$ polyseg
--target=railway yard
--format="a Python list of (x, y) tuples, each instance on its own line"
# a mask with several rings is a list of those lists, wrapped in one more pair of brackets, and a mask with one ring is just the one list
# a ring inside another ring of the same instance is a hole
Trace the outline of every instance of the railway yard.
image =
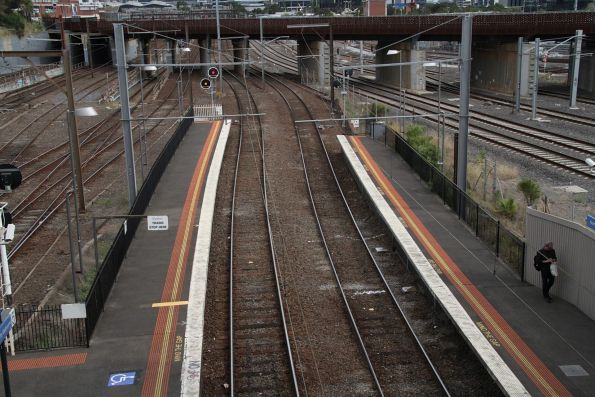
[[(189, 353), (180, 347), (185, 325), (196, 319), (177, 316), (185, 309), (160, 308), (159, 316), (168, 316), (167, 327), (151, 317), (148, 327), (131, 336), (140, 339), (153, 335), (151, 350), (139, 359), (148, 365), (137, 372), (139, 379), (130, 395), (177, 395), (181, 376), (182, 389), (196, 383), (203, 395), (430, 396), (498, 396), (511, 392), (450, 309), (456, 304), (440, 303), (407, 247), (401, 248), (384, 214), (374, 204), (337, 138), (344, 134), (387, 143), (393, 133), (403, 137), (412, 125), (420, 125), (442, 153), (444, 174), (453, 177), (454, 133), (459, 127), (459, 70), (455, 67), (428, 66), (426, 91), (416, 92), (378, 83), (371, 68), (347, 79), (338, 75), (334, 110), (327, 89), (299, 83), (296, 41), (286, 41), (278, 47), (250, 43), (255, 54), (265, 53), (265, 60), (246, 68), (244, 73), (223, 66), (221, 83), (215, 94), (202, 88), (203, 72), (198, 69), (168, 71), (165, 66), (150, 74), (133, 67), (127, 70), (138, 187), (143, 184), (182, 124), (180, 117), (196, 107), (220, 103), (230, 125), (216, 191), (204, 291), (202, 347), (198, 369), (188, 377)], [(77, 117), (85, 208), (70, 224), (80, 223), (79, 258), (72, 263), (66, 204), (73, 204), (64, 76), (0, 95), (0, 163), (15, 164), (24, 175), (21, 187), (0, 196), (9, 206), (17, 232), (8, 250), (14, 307), (33, 308), (76, 302), (84, 302), (102, 265), (123, 222), (105, 220), (106, 216), (127, 214), (129, 207), (117, 74), (112, 64), (79, 68), (72, 73), (76, 106), (93, 106), (98, 117)], [(595, 174), (584, 160), (595, 155), (595, 101), (579, 96), (576, 109), (568, 109), (568, 98), (543, 90), (537, 98), (537, 120), (531, 119), (531, 101), (523, 97), (520, 112), (514, 112), (512, 96), (472, 90), (470, 103), (469, 146), (470, 175), (479, 202), (489, 207), (485, 192), (489, 183), (491, 196), (512, 197), (524, 206), (517, 184), (527, 178), (538, 183), (546, 200), (537, 201), (537, 209), (547, 204), (550, 214), (580, 222), (594, 210)], [(434, 256), (431, 262), (467, 311), (476, 310), (469, 323), (496, 327), (494, 344), (487, 332), (477, 333), (500, 354), (511, 354), (502, 360), (518, 375), (527, 395), (587, 395), (591, 384), (559, 382), (545, 369), (560, 375), (547, 356), (545, 366), (523, 343), (523, 331), (485, 320), (496, 309), (478, 309), (485, 301), (460, 290), (473, 282), (455, 282), (462, 271), (448, 271)], [(184, 279), (194, 272), (182, 266), (163, 288), (162, 303), (192, 305)], [(179, 218), (180, 225), (185, 222), (191, 237), (162, 250), (191, 263), (188, 245), (200, 238), (199, 220)], [(366, 118), (381, 107), (387, 129), (375, 137), (364, 125), (340, 119)], [(397, 216), (426, 253), (443, 249), (426, 245), (404, 211)], [(522, 283), (504, 263), (498, 262), (500, 281), (511, 290)], [(200, 126), (215, 124), (214, 120), (191, 123), (188, 135), (205, 135), (205, 149), (216, 140)], [(135, 283), (125, 273), (113, 289), (153, 288), (153, 280)], [(524, 208), (513, 221), (504, 220), (520, 238), (524, 238)], [(588, 192), (580, 202), (558, 188), (575, 184)], [(103, 327), (90, 347), (90, 361), (94, 345), (117, 340)], [(135, 250), (134, 243), (124, 262), (156, 260)], [(107, 319), (121, 304), (121, 289), (103, 311)], [(428, 62), (457, 56), (456, 52), (427, 51)], [(183, 176), (178, 187), (170, 174), (165, 181), (180, 196), (187, 192)], [(216, 155), (196, 147), (196, 159), (215, 162)], [(209, 196), (206, 189), (192, 195), (194, 208)], [(99, 382), (90, 382), (89, 396), (104, 388), (104, 373)], [(187, 201), (164, 204), (167, 211), (178, 211)], [(167, 263), (145, 269), (147, 275), (165, 271)], [(147, 302), (131, 309), (130, 319), (136, 318), (135, 310), (153, 310)], [(234, 62), (231, 45), (223, 50), (224, 62)], [(199, 48), (192, 48), (187, 62), (199, 61)], [(588, 372), (595, 373), (588, 351), (583, 357)], [(120, 370), (138, 368), (137, 361), (129, 359)], [(99, 238), (97, 264), (94, 249), (94, 225)], [(170, 356), (151, 361), (160, 348)], [(180, 288), (171, 298), (165, 299), (167, 288)], [(164, 334), (164, 347), (155, 343), (157, 334)], [(392, 165), (382, 173), (393, 182)], [(17, 384), (26, 383), (24, 375), (16, 374)], [(151, 207), (168, 194), (158, 193)], [(407, 115), (407, 119), (390, 119), (390, 115)], [(161, 286), (151, 299), (158, 303)], [(384, 189), (381, 196), (389, 200), (390, 192)], [(538, 311), (547, 320), (550, 313)]]

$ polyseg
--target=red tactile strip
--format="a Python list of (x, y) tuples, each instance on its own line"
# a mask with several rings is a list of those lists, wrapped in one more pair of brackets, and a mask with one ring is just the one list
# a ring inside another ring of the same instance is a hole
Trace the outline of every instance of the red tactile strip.
[(350, 142), (360, 157), (375, 181), (385, 193), (388, 199), (398, 211), (408, 225), (410, 229), (444, 273), (493, 334), (497, 336), (504, 347), (535, 385), (544, 395), (554, 397), (570, 396), (571, 394), (533, 351), (466, 276), (440, 245), (431, 233), (414, 213), (402, 197), (388, 180), (370, 154), (358, 138), (350, 137)]
[(71, 354), (36, 358), (22, 359), (10, 359), (8, 362), (8, 367), (10, 372), (35, 369), (46, 368), (80, 365), (84, 364), (86, 362), (87, 352), (82, 353)]

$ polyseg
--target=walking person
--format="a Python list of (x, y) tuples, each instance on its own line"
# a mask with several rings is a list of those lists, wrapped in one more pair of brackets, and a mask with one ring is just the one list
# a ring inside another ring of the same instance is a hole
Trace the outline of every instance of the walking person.
[(542, 280), (542, 291), (544, 299), (549, 303), (552, 302), (552, 298), (550, 297), (549, 292), (555, 281), (555, 276), (551, 270), (551, 265), (556, 263), (557, 261), (556, 253), (553, 247), (553, 242), (547, 242), (542, 249), (538, 250), (534, 260), (534, 267), (541, 272)]

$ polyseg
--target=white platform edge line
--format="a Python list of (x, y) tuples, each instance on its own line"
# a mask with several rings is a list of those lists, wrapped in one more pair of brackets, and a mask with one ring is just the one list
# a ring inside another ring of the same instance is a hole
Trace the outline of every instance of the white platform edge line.
[(211, 163), (205, 187), (200, 215), (193, 260), (189, 292), (184, 349), (181, 377), (181, 396), (198, 396), (200, 391), (201, 360), (202, 354), (204, 320), (209, 256), (217, 186), (224, 153), (232, 121), (225, 120), (222, 127), (218, 141)]
[(363, 165), (345, 136), (338, 136), (339, 142), (351, 168), (354, 172), (381, 216), (397, 240), (402, 246), (409, 259), (426, 285), (438, 301), (470, 346), (475, 352), (498, 385), (508, 396), (530, 396), (530, 394), (512, 371), (477, 327), (470, 317), (434, 269), (411, 236), (375, 185), (365, 169)]

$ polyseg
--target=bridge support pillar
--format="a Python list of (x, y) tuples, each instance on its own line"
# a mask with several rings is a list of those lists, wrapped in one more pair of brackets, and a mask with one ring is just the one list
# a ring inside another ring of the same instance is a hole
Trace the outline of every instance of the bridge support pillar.
[[(517, 72), (518, 46), (517, 42), (499, 43), (480, 41), (474, 40), (472, 48), (471, 77), (471, 88), (480, 89), (499, 92), (512, 95), (515, 93), (517, 81)], [(533, 51), (529, 51), (525, 43), (522, 59), (521, 78), (520, 92), (521, 96), (525, 96), (529, 95), (530, 66), (533, 61), (532, 56)]]
[[(247, 38), (238, 39), (232, 40), (233, 52), (233, 62), (249, 62), (249, 52), (248, 50), (249, 46), (249, 42)], [(242, 65), (238, 64), (239, 65), (234, 65), (234, 72), (240, 74), (243, 76), (245, 75), (246, 64)]]
[[(210, 63), (211, 61), (210, 57), (211, 45), (211, 41), (209, 36), (204, 37), (199, 40), (200, 50), (200, 63)], [(209, 65), (204, 65), (201, 67), (203, 76), (207, 76)]]
[(115, 42), (114, 38), (110, 36), (109, 39), (109, 45), (112, 63), (115, 67), (116, 63), (116, 51)]
[[(383, 48), (376, 53), (376, 64), (384, 64), (414, 62), (420, 62), (415, 64), (381, 67), (376, 69), (376, 81), (385, 84), (404, 88), (413, 92), (418, 92), (425, 91), (426, 87), (426, 79), (423, 64), (425, 57), (425, 51), (415, 49), (415, 43), (411, 41), (400, 43), (390, 46), (388, 42), (383, 42), (379, 41), (377, 48)], [(389, 50), (397, 51), (397, 54), (387, 55)]]
[[(177, 50), (177, 44), (175, 40), (167, 40), (167, 46), (168, 52), (167, 59), (166, 63), (173, 64), (175, 64), (177, 60), (176, 54)], [(168, 68), (171, 72), (172, 71), (177, 68), (173, 67)]]
[(90, 37), (89, 35), (85, 33), (81, 33), (81, 40), (83, 47), (84, 64), (85, 66), (89, 66), (90, 64), (89, 60), (90, 48), (91, 40), (89, 39)]
[(328, 88), (330, 79), (328, 68), (329, 66), (327, 60), (329, 56), (329, 50), (325, 41), (299, 41), (297, 50), (298, 56), (298, 72), (301, 78), (302, 83), (309, 85), (314, 85), (323, 88), (323, 89)]
[(588, 96), (595, 99), (595, 45), (592, 41), (588, 42), (583, 38), (583, 43), (581, 51), (580, 66), (578, 77), (578, 83), (579, 95)]

